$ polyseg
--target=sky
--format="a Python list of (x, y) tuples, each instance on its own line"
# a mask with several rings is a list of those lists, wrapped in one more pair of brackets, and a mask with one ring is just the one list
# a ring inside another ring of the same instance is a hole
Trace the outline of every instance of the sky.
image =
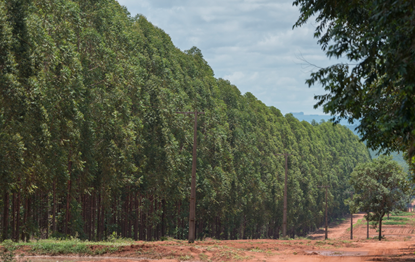
[(214, 71), (215, 77), (229, 80), (232, 84), (236, 85), (242, 93), (250, 92), (268, 106), (275, 106), (284, 114), (291, 112), (303, 112), (307, 114), (323, 114), (322, 108), (314, 109), (314, 95), (320, 95), (326, 93), (319, 84), (310, 88), (304, 83), (311, 73), (317, 69), (308, 65), (303, 60), (323, 68), (336, 62), (329, 60), (321, 49), (313, 35), (316, 25), (313, 20), (299, 28), (291, 29), (300, 15), (298, 7), (292, 5), (293, 0), (142, 0), (117, 0), (120, 4), (126, 7), (133, 17), (137, 14), (143, 15), (154, 25), (165, 31), (171, 38), (174, 45), (183, 51), (195, 46), (200, 49), (205, 59)]

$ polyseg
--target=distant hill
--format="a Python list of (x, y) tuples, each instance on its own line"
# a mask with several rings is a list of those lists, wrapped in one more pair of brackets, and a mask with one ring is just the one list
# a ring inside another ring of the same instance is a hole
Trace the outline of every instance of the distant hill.
[[(295, 113), (290, 113), (300, 121), (306, 121), (310, 123), (314, 120), (319, 123), (323, 120), (326, 122), (330, 120), (333, 116), (323, 115), (319, 115), (315, 114), (311, 115), (306, 115), (302, 112), (299, 112)], [(392, 155), (394, 160), (398, 162), (404, 169), (407, 173), (409, 169), (408, 165), (404, 159), (402, 153), (394, 152), (390, 154)], [(342, 120), (339, 124), (343, 125), (348, 128), (356, 135), (360, 137), (355, 128), (359, 125), (358, 121), (351, 125), (346, 120)], [(379, 155), (378, 156), (379, 151), (376, 151), (369, 149), (370, 154), (372, 159), (376, 159)]]
[[(292, 115), (298, 119), (298, 120), (303, 121), (303, 120), (309, 122), (310, 124), (312, 120), (314, 120), (319, 123), (323, 120), (326, 122), (330, 120), (332, 117), (333, 116), (325, 115), (319, 115), (315, 114), (311, 115), (307, 115), (302, 112), (295, 112), (290, 114), (292, 114)], [(339, 123), (345, 126), (347, 126), (348, 122), (345, 120), (343, 120)]]

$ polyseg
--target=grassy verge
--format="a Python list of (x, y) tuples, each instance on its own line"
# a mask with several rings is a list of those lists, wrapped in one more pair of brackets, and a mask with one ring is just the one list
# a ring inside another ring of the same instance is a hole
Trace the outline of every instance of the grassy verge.
[(32, 242), (17, 242), (17, 243), (7, 240), (0, 244), (1, 246), (5, 247), (9, 250), (14, 251), (24, 246), (29, 248), (25, 249), (32, 254), (41, 255), (65, 255), (69, 254), (90, 255), (100, 255), (115, 252), (119, 250), (119, 247), (131, 245), (133, 242), (132, 240), (124, 239), (118, 239), (114, 241), (110, 242), (98, 242), (82, 241), (78, 239), (64, 240), (49, 239), (45, 240), (40, 240)]
[[(415, 219), (406, 217), (407, 216), (414, 216), (414, 213), (406, 212), (398, 211), (400, 212), (392, 212), (389, 217), (385, 216), (382, 221), (382, 225), (415, 225)], [(356, 223), (354, 223), (353, 227), (357, 227), (361, 225), (366, 225), (367, 221), (363, 218), (364, 219), (358, 219)], [(376, 225), (377, 224), (374, 220), (368, 223), (372, 227)], [(350, 232), (350, 227), (346, 230)]]
[(395, 211), (396, 212), (392, 212), (391, 215), (394, 216), (414, 216), (415, 214), (415, 213), (411, 212)]
[[(382, 225), (412, 225), (415, 223), (415, 219), (404, 217), (407, 216), (411, 216), (415, 215), (413, 213), (405, 212), (400, 212), (398, 213), (392, 213), (389, 217), (385, 216), (382, 221)], [(366, 223), (367, 223), (365, 219), (358, 219), (358, 221), (354, 224), (354, 228), (360, 225), (366, 225)], [(377, 224), (375, 221), (371, 221), (370, 223), (369, 221), (370, 226), (373, 226)], [(350, 231), (350, 227), (346, 230)], [(398, 215), (393, 215), (395, 214), (400, 214)]]

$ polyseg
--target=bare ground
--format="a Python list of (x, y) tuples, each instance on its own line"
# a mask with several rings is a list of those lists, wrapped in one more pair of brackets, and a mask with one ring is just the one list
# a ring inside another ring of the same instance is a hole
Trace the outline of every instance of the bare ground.
[[(310, 235), (310, 239), (286, 240), (271, 240), (267, 239), (247, 240), (217, 240), (209, 239), (202, 241), (197, 241), (193, 244), (189, 244), (185, 241), (178, 240), (154, 242), (145, 242), (139, 241), (129, 246), (120, 247), (118, 251), (102, 255), (101, 257), (68, 257), (64, 258), (54, 257), (51, 261), (88, 261), (113, 262), (125, 262), (140, 261), (144, 262), (152, 260), (165, 261), (294, 261), (308, 261), (312, 262), (325, 261), (415, 261), (415, 228), (413, 224), (401, 226), (383, 225), (382, 235), (385, 235), (385, 239), (381, 241), (373, 239), (366, 240), (366, 223), (354, 227), (354, 239), (350, 241), (350, 218), (341, 223), (330, 225), (328, 233), (329, 240), (324, 240), (324, 230), (319, 230)], [(355, 214), (353, 223), (363, 218), (363, 214)], [(378, 236), (376, 229), (370, 228), (370, 237)], [(40, 257), (27, 257), (32, 261), (38, 261)], [(94, 246), (90, 249), (98, 249), (103, 247)], [(23, 249), (19, 251), (31, 255)], [(46, 256), (41, 260), (46, 262)]]

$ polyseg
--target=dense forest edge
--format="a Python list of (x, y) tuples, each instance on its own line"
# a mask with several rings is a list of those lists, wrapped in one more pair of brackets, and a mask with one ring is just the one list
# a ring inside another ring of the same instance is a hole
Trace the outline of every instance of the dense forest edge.
[[(333, 117), (329, 115), (319, 115), (315, 114), (311, 115), (307, 115), (302, 112), (292, 112), (293, 116), (297, 118), (298, 120), (303, 121), (303, 120), (312, 123), (315, 121), (318, 123), (323, 122), (330, 121)], [(404, 153), (402, 152), (390, 152), (389, 155), (392, 156), (394, 161), (398, 162), (401, 167), (403, 168), (406, 173), (409, 173), (409, 167), (407, 162), (404, 157)], [(355, 134), (360, 137), (358, 131), (357, 133), (357, 129), (359, 121), (355, 120), (357, 121), (353, 124), (349, 124), (346, 120), (340, 121), (340, 125), (341, 124), (348, 128)], [(382, 155), (382, 151), (378, 150), (374, 150), (369, 148), (369, 152), (372, 159), (375, 159)]]
[(100, 0), (22, 1), (0, 1), (0, 238), (26, 241), (34, 237), (40, 238), (77, 236), (81, 239), (102, 240), (114, 235), (141, 240), (156, 240), (168, 236), (187, 239), (194, 117), (181, 115), (178, 111), (200, 111), (206, 114), (198, 116), (197, 145), (197, 181), (196, 238), (212, 237), (218, 239), (280, 238), (282, 219), (284, 158), (276, 154), (289, 153), (288, 162), (288, 234), (303, 236), (324, 223), (325, 191), (317, 186), (328, 185), (328, 215), (333, 219), (349, 212), (349, 207), (344, 204), (350, 173), (357, 164), (370, 161), (370, 155), (365, 145), (346, 127), (327, 122), (310, 124), (298, 121), (291, 113), (283, 116), (277, 108), (267, 106), (249, 93), (243, 94), (227, 80), (217, 79), (198, 48), (194, 47), (184, 52), (175, 47), (166, 33), (153, 25), (142, 15), (134, 17), (114, 0)]

